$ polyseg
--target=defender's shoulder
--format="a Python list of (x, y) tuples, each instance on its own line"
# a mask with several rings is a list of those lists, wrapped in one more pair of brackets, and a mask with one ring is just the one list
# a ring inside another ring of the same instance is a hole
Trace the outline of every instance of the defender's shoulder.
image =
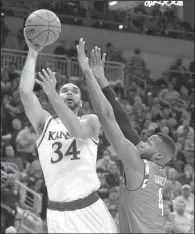
[(83, 119), (87, 120), (90, 119), (88, 120), (94, 119), (92, 120), (97, 120), (98, 122), (98, 118), (97, 115), (93, 114), (89, 114), (87, 115), (83, 115), (81, 118), (81, 120), (85, 120)]

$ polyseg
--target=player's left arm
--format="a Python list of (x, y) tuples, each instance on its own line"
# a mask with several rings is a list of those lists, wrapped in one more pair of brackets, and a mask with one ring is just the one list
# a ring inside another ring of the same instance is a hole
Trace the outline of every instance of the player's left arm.
[(43, 69), (43, 71), (42, 69), (43, 74), (39, 72), (39, 76), (41, 79), (41, 81), (37, 80), (35, 81), (38, 83), (42, 86), (44, 91), (48, 97), (49, 100), (55, 111), (72, 136), (76, 138), (86, 139), (92, 137), (94, 137), (98, 135), (100, 130), (100, 124), (96, 115), (90, 115), (82, 116), (84, 117), (80, 120), (77, 116), (63, 101), (59, 96), (56, 90), (56, 82), (55, 73), (53, 73), (48, 67), (47, 71)]
[[(108, 140), (113, 146), (121, 159), (122, 159), (127, 179), (127, 184), (129, 189), (135, 189), (139, 187), (142, 182), (144, 174), (144, 164), (141, 159), (140, 154), (137, 148), (129, 141), (125, 138), (123, 134), (116, 121), (112, 107), (104, 95), (96, 80), (88, 63), (88, 59), (85, 54), (84, 43), (83, 39), (81, 38), (78, 46), (77, 47), (78, 58), (80, 66), (85, 76), (88, 88), (89, 93), (92, 103), (94, 109), (98, 116), (100, 122), (102, 126)], [(136, 175), (136, 180), (134, 179)]]

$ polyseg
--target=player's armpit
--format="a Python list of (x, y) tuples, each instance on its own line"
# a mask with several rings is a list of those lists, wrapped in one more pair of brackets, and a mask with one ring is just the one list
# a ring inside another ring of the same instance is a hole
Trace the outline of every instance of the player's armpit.
[(145, 166), (143, 161), (140, 156), (140, 153), (136, 146), (133, 145), (129, 140), (125, 139), (122, 143), (121, 141), (121, 148), (120, 152), (121, 158), (123, 162), (125, 174), (126, 182), (127, 189), (132, 191), (136, 190), (141, 187), (144, 179), (144, 174), (145, 170), (144, 168)]
[(130, 141), (125, 138), (115, 119), (114, 114), (113, 112), (108, 115), (108, 116), (104, 117), (99, 115), (99, 119), (101, 123), (106, 136), (108, 140), (113, 146), (118, 155), (118, 157), (122, 160), (124, 167), (126, 178), (127, 185), (128, 189), (133, 190), (139, 188), (143, 180), (144, 174), (144, 164), (140, 156), (140, 154), (138, 150)]
[(80, 121), (82, 129), (82, 132), (80, 138), (85, 139), (93, 137), (98, 137), (100, 130), (101, 126), (97, 116), (93, 114), (89, 114), (91, 115), (86, 115), (82, 116), (81, 120)]

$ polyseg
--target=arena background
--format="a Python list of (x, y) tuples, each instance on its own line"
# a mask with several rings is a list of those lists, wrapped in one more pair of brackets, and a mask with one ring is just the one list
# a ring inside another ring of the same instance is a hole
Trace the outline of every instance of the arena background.
[[(194, 232), (193, 220), (194, 216), (194, 41), (194, 0), (184, 1), (183, 7), (176, 6), (166, 7), (157, 4), (150, 8), (144, 6), (144, 1), (109, 2), (105, 1), (69, 1), (57, 0), (53, 1), (39, 0), (1, 0), (1, 7), (1, 232), (13, 225), (19, 233), (28, 233), (47, 232), (45, 217), (47, 202), (47, 193), (35, 145), (35, 137), (34, 132), (26, 117), (19, 97), (18, 88), (21, 72), (26, 58), (27, 50), (23, 36), (23, 29), (26, 17), (36, 9), (50, 9), (58, 15), (62, 23), (62, 33), (57, 42), (43, 50), (39, 57), (37, 65), (37, 72), (42, 68), (49, 67), (57, 73), (58, 87), (67, 82), (75, 82), (82, 90), (84, 104), (80, 112), (81, 115), (93, 112), (88, 95), (84, 79), (78, 64), (75, 46), (80, 37), (84, 37), (87, 44), (87, 54), (96, 45), (100, 46), (107, 55), (107, 61), (105, 65), (106, 76), (109, 80), (118, 98), (128, 113), (134, 126), (144, 141), (157, 130), (166, 133), (175, 139), (177, 146), (175, 157), (167, 167), (167, 174), (168, 178), (164, 192), (164, 213), (166, 221), (165, 228), (167, 233), (179, 233)], [(122, 167), (121, 162), (101, 131), (98, 154), (97, 171), (101, 184), (99, 194), (103, 199), (117, 222), (118, 196)], [(45, 95), (39, 87), (35, 85), (35, 91), (45, 109), (55, 114)], [(185, 202), (183, 217), (177, 213), (180, 199)]]

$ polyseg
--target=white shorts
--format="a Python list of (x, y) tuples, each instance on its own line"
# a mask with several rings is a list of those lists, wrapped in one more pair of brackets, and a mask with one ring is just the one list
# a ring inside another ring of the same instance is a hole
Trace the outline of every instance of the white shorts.
[(71, 211), (61, 211), (47, 210), (47, 216), (48, 232), (51, 233), (118, 233), (116, 225), (110, 213), (105, 205), (101, 199), (98, 200), (98, 201), (91, 205), (85, 208), (77, 210)]

